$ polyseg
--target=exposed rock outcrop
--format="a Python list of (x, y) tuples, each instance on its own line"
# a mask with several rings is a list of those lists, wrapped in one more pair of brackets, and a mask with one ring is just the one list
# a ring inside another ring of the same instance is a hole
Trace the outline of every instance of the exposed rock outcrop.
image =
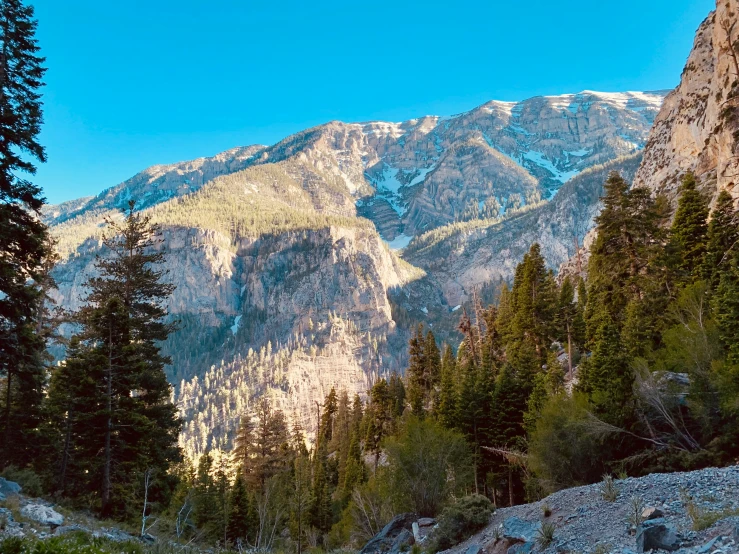
[(674, 199), (681, 177), (688, 171), (693, 171), (712, 195), (723, 189), (730, 191), (735, 198), (739, 198), (739, 129), (739, 0), (719, 0), (714, 13), (710, 14), (697, 31), (693, 48), (682, 74), (680, 85), (668, 95), (655, 121), (644, 151), (644, 159), (634, 181), (634, 186), (645, 186), (656, 191), (663, 191)]

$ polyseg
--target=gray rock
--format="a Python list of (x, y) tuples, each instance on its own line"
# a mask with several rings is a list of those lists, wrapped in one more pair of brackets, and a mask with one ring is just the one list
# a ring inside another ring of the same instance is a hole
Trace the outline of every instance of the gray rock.
[(21, 508), (21, 514), (25, 517), (33, 520), (41, 524), (56, 527), (62, 525), (64, 521), (64, 517), (50, 507), (39, 504), (27, 504)]
[(15, 482), (9, 481), (4, 478), (0, 477), (0, 493), (6, 496), (15, 495), (20, 494), (22, 487)]
[(527, 542), (515, 544), (507, 549), (506, 554), (528, 554), (532, 552), (534, 548), (535, 544), (534, 542)]
[(680, 546), (680, 541), (674, 529), (670, 526), (663, 523), (659, 523), (648, 525), (646, 523), (652, 523), (660, 520), (651, 520), (651, 522), (647, 522), (638, 529), (636, 540), (637, 548), (639, 552), (648, 552), (651, 550), (660, 549), (670, 551), (678, 550)]
[(524, 542), (530, 542), (535, 540), (538, 532), (541, 528), (541, 522), (529, 522), (516, 517), (512, 517), (505, 520), (503, 524), (502, 535), (506, 539)]
[(398, 515), (392, 520), (374, 537), (361, 549), (360, 554), (381, 554), (389, 552), (399, 552), (402, 546), (413, 544), (413, 536), (409, 529), (411, 529), (413, 523), (417, 521), (417, 515), (410, 513)]
[(713, 549), (717, 542), (723, 537), (717, 536), (707, 543), (700, 547), (696, 550), (696, 554), (707, 554), (713, 551)]
[(387, 554), (398, 554), (402, 552), (407, 551), (411, 545), (415, 543), (412, 533), (407, 529), (402, 529), (393, 542)]
[(428, 527), (432, 526), (436, 524), (436, 520), (432, 518), (419, 518), (417, 524), (418, 522), (419, 527)]
[(84, 532), (89, 533), (89, 529), (86, 528), (78, 524), (72, 524), (70, 525), (64, 525), (57, 527), (54, 531), (54, 535), (58, 535), (56, 536), (77, 532)]
[(479, 554), (482, 550), (482, 546), (478, 544), (473, 544), (468, 547), (465, 553), (466, 554)]
[(413, 522), (412, 525), (412, 530), (414, 539), (416, 542), (420, 542), (422, 540), (420, 534), (420, 528), (418, 522)]
[(644, 521), (652, 520), (664, 517), (664, 513), (658, 508), (649, 506), (645, 508), (642, 512), (641, 516)]

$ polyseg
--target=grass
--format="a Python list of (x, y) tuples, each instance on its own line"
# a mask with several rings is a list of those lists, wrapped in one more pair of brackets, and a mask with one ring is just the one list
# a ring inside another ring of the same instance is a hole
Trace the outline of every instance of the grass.
[(546, 518), (550, 517), (552, 513), (552, 509), (550, 505), (548, 503), (544, 503), (541, 507), (542, 515)]
[(545, 522), (537, 532), (536, 542), (539, 547), (543, 549), (547, 547), (553, 542), (555, 534), (555, 525), (552, 523)]
[(690, 494), (685, 489), (681, 489), (680, 496), (682, 501), (685, 506), (686, 512), (692, 523), (692, 527), (694, 531), (702, 531), (709, 528), (719, 521), (729, 517), (739, 515), (739, 509), (730, 508), (726, 508), (722, 510), (707, 510), (699, 506)]
[(619, 496), (619, 492), (614, 480), (611, 475), (605, 474), (601, 483), (600, 488), (601, 495), (603, 499), (609, 502), (615, 502)]
[(638, 496), (633, 496), (630, 501), (628, 516), (628, 524), (634, 528), (638, 527), (643, 523), (644, 519), (642, 515), (645, 506), (642, 498)]

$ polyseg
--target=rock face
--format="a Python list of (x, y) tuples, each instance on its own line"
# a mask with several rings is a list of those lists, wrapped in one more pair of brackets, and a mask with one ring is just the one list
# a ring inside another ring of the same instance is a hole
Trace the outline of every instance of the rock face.
[(413, 524), (417, 522), (417, 515), (410, 513), (398, 515), (394, 518), (374, 537), (360, 550), (360, 554), (397, 554), (409, 550), (409, 547), (415, 543), (411, 529)]
[[(100, 195), (49, 207), (45, 215), (55, 234), (63, 261), (55, 270), (57, 303), (75, 310), (85, 301), (84, 281), (95, 272), (95, 256), (107, 255), (101, 241), (105, 217), (120, 221), (120, 211), (131, 199), (161, 226), (168, 276), (177, 288), (167, 306), (181, 327), (163, 347), (174, 360), (169, 372), (185, 424), (182, 444), (191, 456), (209, 448), (228, 447), (238, 422), (256, 397), (267, 394), (293, 420), (299, 420), (309, 434), (316, 427), (315, 401), (321, 402), (332, 386), (363, 395), (380, 372), (404, 371), (408, 336), (418, 321), (433, 327), (440, 339), (457, 340), (454, 309), (468, 301), (474, 289), (490, 290), (511, 276), (516, 263), (534, 240), (540, 241), (550, 264), (555, 266), (574, 252), (574, 237), (581, 238), (592, 224), (604, 170), (598, 164), (614, 164), (629, 174), (665, 93), (584, 93), (535, 98), (516, 103), (490, 102), (454, 117), (429, 116), (400, 123), (374, 122), (355, 124), (332, 122), (293, 135), (274, 145), (236, 148), (210, 158), (150, 168)], [(397, 253), (415, 238), (402, 260)]]
[(668, 95), (655, 121), (644, 151), (644, 160), (635, 178), (634, 186), (646, 186), (656, 191), (663, 191), (674, 198), (681, 176), (688, 171), (693, 171), (703, 183), (706, 190), (714, 195), (721, 189), (729, 190), (734, 197), (739, 199), (739, 189), (736, 185), (739, 177), (738, 136), (739, 122), (739, 28), (736, 17), (739, 12), (739, 0), (718, 0), (716, 11), (708, 16), (698, 29), (693, 48), (681, 77), (680, 85)]

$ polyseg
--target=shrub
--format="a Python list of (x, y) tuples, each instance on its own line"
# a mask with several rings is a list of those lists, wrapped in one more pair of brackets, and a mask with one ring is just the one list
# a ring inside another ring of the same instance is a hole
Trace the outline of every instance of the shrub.
[(445, 508), (439, 518), (437, 526), (430, 539), (429, 550), (433, 552), (447, 549), (466, 539), (484, 527), (488, 522), (492, 513), (492, 505), (488, 497), (476, 494), (460, 498), (456, 503)]
[(644, 509), (644, 503), (643, 499), (639, 496), (633, 496), (630, 501), (628, 520), (629, 525), (635, 529), (639, 527), (643, 522), (643, 518), (642, 514)]
[(603, 499), (609, 502), (614, 502), (617, 500), (619, 493), (618, 489), (612, 476), (607, 474), (605, 474), (601, 483), (600, 488), (601, 495)]
[(387, 439), (384, 446), (388, 456), (390, 483), (396, 499), (396, 511), (411, 510), (422, 516), (433, 517), (452, 495), (462, 491), (471, 479), (470, 451), (464, 437), (458, 433), (444, 428), (439, 424), (429, 419), (420, 420), (411, 416), (399, 436)]
[(560, 489), (596, 482), (603, 471), (602, 448), (598, 441), (588, 429), (588, 402), (582, 395), (570, 396), (563, 394), (551, 397), (544, 406), (529, 441), (529, 467), (542, 487), (550, 493)]
[(22, 488), (22, 493), (28, 496), (35, 497), (40, 497), (43, 493), (43, 489), (40, 477), (30, 468), (23, 468), (19, 469), (14, 466), (8, 466), (2, 473), (2, 477), (10, 481), (18, 483)]

